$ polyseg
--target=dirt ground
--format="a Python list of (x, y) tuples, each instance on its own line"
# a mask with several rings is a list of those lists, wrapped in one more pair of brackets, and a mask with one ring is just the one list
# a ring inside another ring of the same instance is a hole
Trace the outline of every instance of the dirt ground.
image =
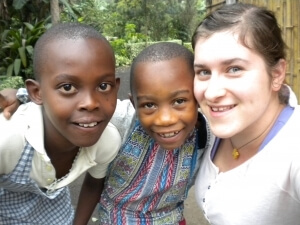
[[(196, 202), (194, 194), (194, 188), (192, 188), (189, 193), (188, 197), (185, 203), (185, 208), (184, 213), (187, 223), (187, 225), (208, 225), (208, 224), (204, 218), (201, 210), (196, 203)], [(120, 88), (118, 94), (118, 98), (123, 100), (123, 99), (127, 98), (129, 91), (129, 67), (124, 67), (122, 68), (118, 68), (116, 72), (116, 76), (121, 78), (121, 83)], [(81, 176), (81, 177), (71, 184), (70, 187), (72, 199), (72, 203), (76, 209), (77, 200), (78, 198), (81, 185), (84, 176)], [(91, 219), (88, 225), (94, 225), (98, 224), (96, 220), (94, 223)], [(95, 210), (92, 217), (93, 218), (97, 218), (97, 209), (95, 209)]]

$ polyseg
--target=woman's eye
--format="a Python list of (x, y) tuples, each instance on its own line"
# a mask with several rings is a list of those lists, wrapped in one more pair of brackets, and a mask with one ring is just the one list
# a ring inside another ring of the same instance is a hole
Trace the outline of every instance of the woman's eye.
[(240, 71), (241, 69), (238, 67), (233, 67), (229, 69), (229, 73), (236, 73)]
[(210, 75), (209, 71), (207, 70), (198, 70), (200, 71), (196, 71), (196, 75), (201, 76), (206, 76)]
[(68, 94), (77, 92), (77, 90), (73, 85), (69, 84), (66, 84), (62, 85), (59, 89), (61, 92), (66, 93)]
[(103, 92), (110, 91), (112, 89), (112, 85), (107, 83), (101, 83), (99, 86), (99, 91)]

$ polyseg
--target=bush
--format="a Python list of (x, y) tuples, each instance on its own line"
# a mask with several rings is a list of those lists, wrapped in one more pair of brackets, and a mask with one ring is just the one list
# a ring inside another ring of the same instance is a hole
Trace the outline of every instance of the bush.
[(192, 52), (193, 52), (193, 50), (191, 42), (186, 42), (182, 44), (187, 48)]
[(24, 82), (21, 76), (12, 76), (8, 77), (4, 76), (6, 77), (1, 77), (0, 80), (1, 80), (0, 85), (0, 90), (2, 90), (6, 88), (12, 88), (17, 89), (25, 86)]
[(24, 26), (19, 28), (10, 28), (4, 31), (1, 35), (0, 52), (0, 56), (1, 60), (0, 63), (0, 67), (1, 75), (12, 76), (21, 76), (24, 80), (28, 78), (33, 78), (32, 70), (33, 50), (35, 44), (39, 37), (45, 32), (47, 28), (45, 24), (48, 19), (41, 21), (34, 24), (27, 23), (23, 23)]

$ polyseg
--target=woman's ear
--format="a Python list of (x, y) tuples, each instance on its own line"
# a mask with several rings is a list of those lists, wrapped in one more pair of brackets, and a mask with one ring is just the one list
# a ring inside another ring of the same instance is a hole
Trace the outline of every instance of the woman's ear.
[(286, 75), (286, 61), (284, 59), (280, 59), (276, 65), (272, 69), (272, 89), (275, 91), (279, 91), (282, 85), (284, 84)]
[(32, 79), (27, 79), (25, 82), (26, 88), (30, 97), (31, 101), (39, 105), (43, 105), (41, 104), (43, 103), (40, 89), (40, 83)]

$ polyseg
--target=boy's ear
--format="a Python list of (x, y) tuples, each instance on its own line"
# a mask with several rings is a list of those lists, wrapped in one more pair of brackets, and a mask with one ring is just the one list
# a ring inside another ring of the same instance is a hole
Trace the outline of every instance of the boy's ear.
[(25, 82), (26, 88), (30, 97), (31, 101), (39, 105), (43, 105), (41, 104), (43, 103), (40, 89), (40, 83), (32, 79), (27, 79)]
[(130, 93), (128, 93), (128, 96), (134, 108), (135, 108), (135, 106), (132, 94)]
[(120, 84), (120, 78), (118, 76), (116, 79), (116, 84), (117, 92), (119, 90)]
[(276, 64), (272, 70), (272, 89), (275, 91), (279, 91), (281, 87), (284, 83), (285, 82), (286, 70), (286, 61), (284, 59), (280, 59), (277, 64), (277, 66)]

